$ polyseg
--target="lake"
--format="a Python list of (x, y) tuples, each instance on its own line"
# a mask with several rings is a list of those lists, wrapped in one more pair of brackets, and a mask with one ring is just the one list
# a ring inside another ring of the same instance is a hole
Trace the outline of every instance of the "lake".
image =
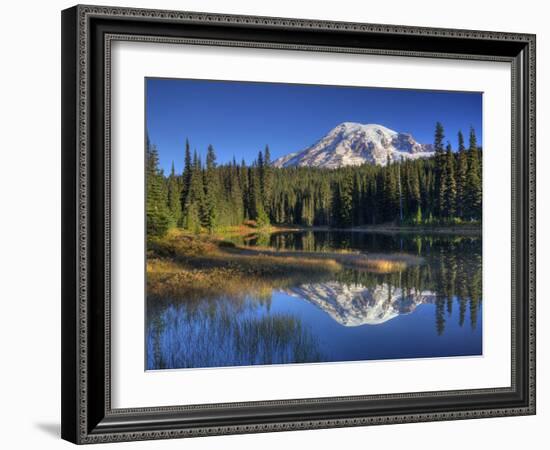
[(332, 252), (359, 252), (367, 254), (412, 255), (422, 262), (390, 271), (347, 268), (322, 278), (274, 289), (265, 289), (258, 295), (229, 296), (222, 293), (217, 297), (184, 301), (167, 298), (148, 299), (146, 331), (146, 368), (150, 370), (176, 368), (192, 368), (294, 363), (330, 362), (482, 355), (482, 242), (479, 236), (390, 234), (332, 231), (306, 231), (234, 238), (237, 244), (252, 247), (272, 247), (281, 251)]

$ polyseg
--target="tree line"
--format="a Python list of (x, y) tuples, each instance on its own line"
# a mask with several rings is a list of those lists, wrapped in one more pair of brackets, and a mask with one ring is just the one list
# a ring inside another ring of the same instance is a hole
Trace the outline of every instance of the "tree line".
[(180, 227), (196, 232), (241, 224), (246, 221), (252, 221), (260, 227), (268, 224), (287, 225), (345, 227), (391, 223), (398, 224), (452, 224), (482, 220), (482, 149), (478, 146), (475, 130), (471, 127), (467, 148), (462, 131), (458, 133), (458, 147), (456, 153), (445, 139), (443, 124), (437, 122), (434, 134), (434, 157), (426, 159), (394, 161), (388, 160), (384, 167), (367, 164), (331, 169), (308, 167), (276, 168), (272, 166), (269, 145), (264, 148), (250, 165), (235, 161), (218, 165), (213, 145), (208, 146), (204, 163), (196, 150), (191, 152), (190, 142), (186, 141), (183, 154), (184, 168), (181, 174), (175, 173), (174, 162), (168, 176), (159, 167), (158, 149), (147, 139), (146, 147), (146, 199), (147, 231), (149, 236), (163, 235), (170, 227)]

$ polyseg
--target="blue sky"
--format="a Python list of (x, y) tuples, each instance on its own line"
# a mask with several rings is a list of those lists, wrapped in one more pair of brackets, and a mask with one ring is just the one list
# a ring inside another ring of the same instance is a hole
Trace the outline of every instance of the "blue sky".
[(231, 161), (234, 155), (239, 163), (243, 158), (248, 164), (257, 157), (258, 151), (269, 145), (273, 159), (306, 148), (342, 122), (376, 123), (397, 131), (409, 133), (420, 143), (432, 143), (435, 124), (438, 120), (444, 125), (446, 137), (456, 149), (458, 130), (462, 130), (467, 142), (470, 125), (474, 127), (480, 144), (482, 137), (482, 93), (325, 86), (173, 79), (146, 78), (146, 127), (152, 143), (158, 147), (161, 167), (168, 173), (173, 160), (178, 174), (182, 170), (186, 137), (190, 142), (191, 148), (204, 155), (209, 144), (214, 145), (219, 163)]

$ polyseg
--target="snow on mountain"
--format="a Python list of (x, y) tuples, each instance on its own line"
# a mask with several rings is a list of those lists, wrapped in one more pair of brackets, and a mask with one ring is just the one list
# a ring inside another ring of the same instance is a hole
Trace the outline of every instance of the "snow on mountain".
[(373, 124), (363, 124), (346, 122), (337, 126), (315, 144), (301, 151), (289, 154), (278, 159), (273, 162), (274, 167), (289, 167), (300, 166), (330, 168), (361, 165), (366, 163), (385, 166), (389, 157), (391, 162), (406, 159), (428, 158), (434, 155), (432, 144), (420, 144), (409, 134), (396, 132), (381, 125)]
[(384, 323), (402, 314), (408, 314), (414, 311), (418, 305), (435, 302), (435, 294), (430, 291), (424, 291), (412, 290), (405, 292), (400, 288), (394, 287), (385, 283), (369, 288), (359, 285), (347, 285), (334, 281), (325, 283), (305, 284), (285, 290), (286, 294), (304, 299), (322, 309), (341, 325), (351, 327), (368, 324), (373, 325)]

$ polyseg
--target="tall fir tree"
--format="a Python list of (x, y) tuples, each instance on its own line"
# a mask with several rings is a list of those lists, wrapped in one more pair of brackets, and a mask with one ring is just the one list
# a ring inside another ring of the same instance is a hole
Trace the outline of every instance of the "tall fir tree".
[(402, 185), (401, 168), (403, 160), (402, 158), (401, 160), (397, 165), (397, 183), (398, 187), (399, 209), (399, 219), (400, 223), (402, 222), (404, 218), (403, 213), (403, 189)]
[(468, 154), (468, 168), (466, 184), (466, 191), (467, 207), (466, 216), (471, 219), (480, 220), (481, 218), (482, 196), (482, 185), (479, 153), (475, 131), (472, 126), (470, 132)]
[(189, 185), (189, 191), (186, 197), (186, 203), (183, 210), (183, 219), (184, 227), (189, 230), (196, 233), (200, 232), (202, 224), (204, 221), (204, 185), (200, 160), (195, 149), (191, 167), (191, 171)]
[(264, 168), (265, 170), (264, 163), (264, 159), (262, 151), (259, 151), (256, 163), (257, 170), (260, 187), (260, 194), (262, 199), (262, 203), (263, 203), (264, 181), (264, 175), (265, 177)]
[(388, 155), (386, 166), (384, 169), (383, 188), (383, 199), (382, 201), (384, 205), (383, 210), (383, 214), (386, 221), (393, 221), (398, 217), (399, 211), (399, 198), (398, 185), (397, 172), (395, 169), (395, 165), (392, 163)]
[(439, 122), (436, 122), (434, 137), (434, 151), (436, 152), (436, 156), (443, 154), (444, 150), (444, 129), (443, 125)]
[(230, 225), (240, 225), (244, 220), (244, 203), (243, 192), (241, 186), (242, 184), (240, 180), (240, 169), (235, 160), (230, 169), (228, 184), (229, 193), (229, 212), (231, 216), (231, 220)]
[(421, 200), (420, 181), (419, 177), (418, 170), (414, 165), (411, 171), (410, 195), (411, 201), (411, 206), (410, 211), (415, 214), (414, 219), (415, 223), (419, 224), (422, 223), (422, 213)]
[(167, 184), (168, 194), (168, 207), (170, 212), (171, 220), (171, 226), (175, 227), (181, 225), (182, 210), (181, 203), (181, 186), (175, 172), (175, 168), (174, 161), (172, 161), (170, 176), (169, 175)]
[(248, 192), (249, 210), (250, 218), (257, 222), (258, 226), (265, 226), (270, 222), (264, 209), (262, 196), (261, 183), (261, 173), (260, 164), (263, 164), (263, 159), (255, 162), (249, 170), (249, 194)]
[(300, 201), (301, 205), (300, 209), (301, 223), (306, 226), (312, 226), (314, 221), (314, 200), (313, 195), (310, 189), (307, 189), (302, 193)]
[(187, 200), (187, 197), (189, 193), (192, 171), (193, 167), (192, 166), (191, 154), (189, 141), (187, 138), (185, 144), (184, 163), (184, 167), (182, 177), (181, 205), (183, 213)]
[(445, 173), (444, 175), (445, 168), (444, 145), (444, 129), (442, 124), (438, 121), (436, 123), (434, 136), (435, 164), (435, 188), (436, 186), (435, 197), (437, 198), (437, 202), (435, 210), (436, 215), (443, 215), (445, 209), (446, 187), (444, 183)]
[(448, 143), (446, 149), (445, 169), (446, 175), (445, 184), (446, 188), (445, 209), (445, 216), (451, 218), (455, 217), (456, 211), (456, 205), (457, 187), (455, 169), (455, 160), (450, 143)]
[(159, 160), (157, 148), (151, 144), (147, 136), (146, 149), (146, 217), (147, 239), (165, 235), (170, 226), (170, 214), (167, 203), (168, 203), (167, 193), (164, 182), (164, 177), (162, 173), (159, 169)]
[(468, 158), (464, 142), (462, 131), (458, 131), (458, 154), (457, 159), (456, 182), (457, 189), (456, 200), (456, 212), (459, 217), (463, 217), (466, 210), (467, 200), (467, 184), (468, 162)]
[(205, 227), (209, 232), (213, 232), (217, 226), (219, 221), (219, 210), (221, 197), (220, 184), (218, 178), (218, 174), (216, 170), (216, 155), (213, 146), (209, 145), (207, 150), (206, 163), (206, 171), (204, 175), (204, 187), (205, 193), (204, 200), (203, 223)]
[(335, 210), (335, 222), (337, 226), (347, 227), (352, 225), (353, 213), (353, 177), (350, 171), (346, 171), (343, 175), (342, 179), (336, 183)]
[(270, 150), (267, 144), (264, 151), (263, 170), (263, 196), (264, 210), (267, 212), (271, 219), (273, 219), (273, 215), (269, 213), (272, 207), (273, 185), (273, 170), (271, 159), (271, 155)]

